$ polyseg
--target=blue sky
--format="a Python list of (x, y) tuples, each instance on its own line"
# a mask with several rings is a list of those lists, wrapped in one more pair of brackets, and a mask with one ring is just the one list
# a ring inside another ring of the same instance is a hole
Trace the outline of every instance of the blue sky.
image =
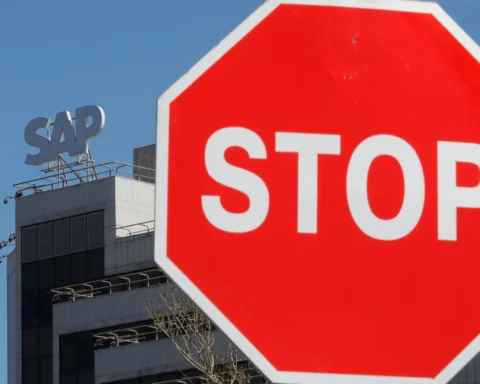
[[(24, 158), (28, 148), (23, 139), (23, 130), (29, 120), (38, 116), (54, 117), (57, 111), (68, 110), (73, 112), (76, 107), (92, 104), (102, 105), (106, 114), (106, 126), (104, 132), (90, 143), (97, 162), (114, 160), (132, 162), (132, 148), (153, 143), (155, 139), (155, 99), (264, 1), (260, 0), (178, 0), (112, 1), (85, 0), (78, 2), (35, 0), (25, 1), (5, 0), (0, 3), (0, 43), (1, 50), (0, 73), (0, 120), (3, 132), (0, 144), (0, 200), (14, 192), (11, 184), (39, 177), (38, 168), (24, 165)], [(441, 4), (460, 25), (480, 44), (480, 0), (439, 0)], [(6, 383), (6, 263), (0, 265), (0, 384)], [(0, 242), (14, 231), (14, 202), (0, 206)]]

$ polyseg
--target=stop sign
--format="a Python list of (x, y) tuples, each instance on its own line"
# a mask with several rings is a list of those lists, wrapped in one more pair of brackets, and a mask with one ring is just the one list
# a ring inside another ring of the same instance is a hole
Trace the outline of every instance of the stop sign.
[(477, 282), (480, 271), (478, 224), (480, 220), (480, 49), (436, 4), (410, 1), (287, 0), (266, 2), (158, 99), (155, 260), (240, 348), (271, 381), (279, 383), (397, 383), (446, 382), (480, 350), (480, 291)]

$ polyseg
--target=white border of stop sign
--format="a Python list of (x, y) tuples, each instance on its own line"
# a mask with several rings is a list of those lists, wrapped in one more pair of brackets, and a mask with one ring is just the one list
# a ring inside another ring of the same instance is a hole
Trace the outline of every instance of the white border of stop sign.
[[(157, 131), (155, 233), (155, 261), (194, 301), (273, 383), (298, 384), (409, 384), (446, 383), (468, 363), (480, 350), (480, 335), (433, 379), (423, 378), (310, 373), (278, 371), (260, 352), (167, 257), (168, 162), (169, 152), (169, 104), (277, 7), (281, 4), (290, 4), (360, 8), (432, 14), (457, 40), (467, 50), (480, 62), (480, 48), (437, 4), (428, 2), (397, 0), (268, 0), (160, 97), (157, 102)], [(409, 166), (402, 167), (406, 181), (403, 208), (410, 213), (402, 216), (402, 209), (397, 217), (386, 226), (374, 217), (365, 202), (349, 201), (350, 210), (359, 227), (369, 236), (385, 240), (399, 238), (406, 235), (416, 225), (423, 208), (424, 192), (423, 171), (413, 148), (399, 138), (391, 136), (365, 140), (353, 155), (349, 165), (354, 168), (347, 180), (347, 189), (365, 185), (365, 175), (358, 171), (369, 166), (370, 157), (392, 149), (390, 155)], [(480, 154), (476, 148), (460, 146), (469, 144), (439, 142), (439, 167), (442, 166), (441, 190), (449, 196), (443, 196), (446, 205), (439, 208), (438, 239), (456, 241), (455, 200), (460, 207), (461, 201), (469, 207), (480, 206), (477, 188), (466, 188), (466, 192), (455, 186), (455, 161), (472, 162), (480, 165)], [(276, 150), (285, 152), (292, 151), (299, 153), (299, 194), (301, 183), (301, 153), (306, 162), (312, 153), (334, 155), (340, 155), (340, 137), (327, 137), (303, 140), (299, 137), (288, 137), (277, 134)], [(315, 232), (316, 219), (309, 216), (313, 209), (303, 213), (298, 209), (298, 232)], [(211, 212), (216, 209), (214, 200), (208, 200), (209, 196), (204, 196), (204, 212), (208, 218), (205, 208)], [(240, 231), (250, 228), (232, 227), (220, 221), (216, 227), (226, 226), (221, 230)], [(262, 148), (247, 138), (246, 146), (253, 144), (252, 151), (262, 156)], [(217, 152), (219, 160), (223, 155), (220, 139), (210, 149)], [(265, 212), (265, 200), (263, 209), (261, 205), (256, 214), (260, 226)], [(313, 186), (305, 184), (302, 191), (312, 195), (307, 189)], [(415, 189), (415, 197), (409, 196), (409, 188)], [(312, 144), (318, 143), (318, 148), (313, 148)], [(214, 177), (214, 169), (208, 171)], [(212, 215), (214, 221), (220, 216)], [(468, 193), (475, 190), (475, 196)]]

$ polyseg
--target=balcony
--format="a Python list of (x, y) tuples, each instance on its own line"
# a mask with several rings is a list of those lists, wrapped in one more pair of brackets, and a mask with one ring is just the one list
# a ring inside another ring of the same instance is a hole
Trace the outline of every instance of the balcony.
[[(116, 342), (108, 347), (95, 350), (95, 381), (99, 383), (105, 383), (142, 377), (156, 375), (160, 373), (180, 373), (179, 381), (167, 381), (173, 383), (186, 384), (180, 380), (182, 373), (189, 370), (193, 367), (184, 359), (170, 340), (166, 338), (160, 338), (159, 340), (155, 340), (140, 342), (134, 342), (134, 338), (130, 342), (120, 343), (118, 348)], [(216, 353), (221, 353), (223, 344), (228, 340), (224, 334), (216, 330), (216, 336), (214, 349)]]
[(140, 288), (146, 288), (166, 284), (170, 282), (165, 273), (158, 268), (154, 268), (123, 275), (108, 277), (98, 280), (61, 287), (52, 289), (53, 296), (52, 303), (56, 304), (64, 302), (95, 298), (102, 295), (110, 295), (114, 293), (129, 291)]

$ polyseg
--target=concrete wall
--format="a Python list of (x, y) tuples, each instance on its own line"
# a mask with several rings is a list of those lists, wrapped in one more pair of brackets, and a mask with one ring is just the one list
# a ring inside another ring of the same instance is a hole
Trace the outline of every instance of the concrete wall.
[(133, 270), (153, 267), (156, 265), (153, 260), (154, 244), (154, 233), (150, 232), (129, 237), (121, 238), (116, 239), (115, 243), (106, 247), (105, 268), (105, 275), (112, 275), (131, 272)]
[[(147, 342), (114, 348), (102, 349), (95, 352), (95, 384), (107, 383), (114, 381), (157, 374), (161, 372), (170, 372), (180, 370), (186, 370), (191, 368), (190, 364), (183, 358), (169, 339), (162, 339), (160, 340)], [(226, 343), (227, 337), (219, 331), (216, 335), (214, 350), (221, 352), (222, 345)]]
[(153, 261), (154, 195), (155, 189), (153, 184), (127, 179), (115, 178), (115, 237), (109, 237), (105, 247), (105, 274), (110, 275), (124, 273), (143, 268), (153, 267), (155, 265)]
[[(116, 177), (115, 182), (115, 235), (110, 231), (106, 234), (105, 253), (105, 274), (110, 275), (128, 272), (142, 268), (154, 267), (153, 256), (154, 184)], [(140, 225), (135, 224), (145, 223)]]
[[(129, 179), (115, 178), (115, 214), (117, 227), (152, 221), (154, 220), (154, 197), (155, 187), (153, 184)], [(142, 226), (137, 227), (133, 226), (131, 231), (141, 231), (147, 229)]]

